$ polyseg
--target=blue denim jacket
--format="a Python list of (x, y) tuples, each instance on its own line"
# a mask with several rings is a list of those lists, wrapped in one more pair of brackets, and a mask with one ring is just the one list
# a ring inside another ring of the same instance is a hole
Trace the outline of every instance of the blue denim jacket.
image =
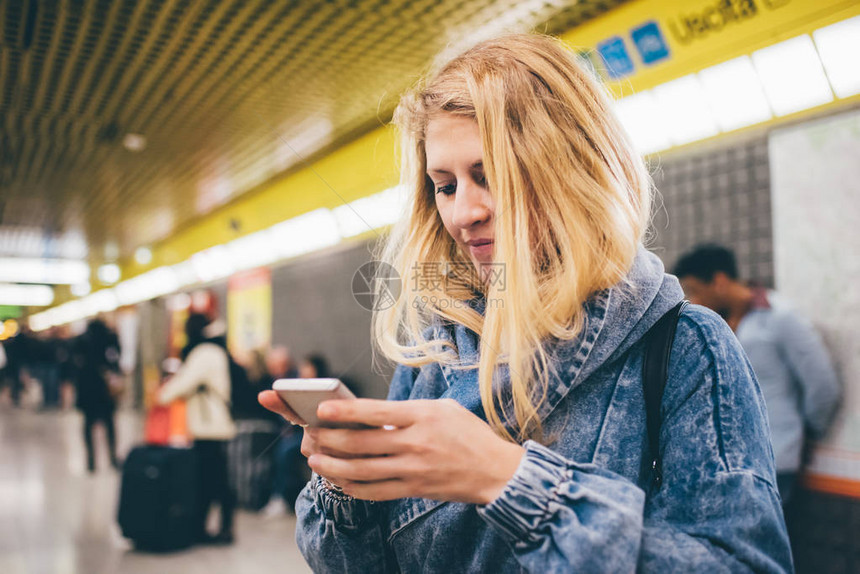
[[(418, 499), (402, 499), (384, 503), (342, 499), (326, 490), (314, 476), (297, 501), (297, 542), (315, 572), (494, 572), (791, 572), (792, 562), (779, 498), (763, 399), (752, 370), (733, 333), (721, 318), (702, 307), (688, 305), (679, 320), (662, 407), (660, 448), (663, 464), (663, 484), (653, 488), (650, 474), (642, 386), (643, 334), (683, 296), (676, 278), (665, 274), (658, 258), (641, 248), (626, 283), (596, 294), (586, 303), (588, 323), (578, 340), (556, 343), (550, 348), (556, 369), (542, 413), (547, 436), (556, 437), (548, 447), (529, 440), (519, 468), (498, 499), (486, 506)], [(483, 418), (476, 370), (456, 370), (435, 363), (419, 368), (397, 367), (388, 396), (390, 400), (451, 398)], [(455, 341), (461, 359), (477, 361), (478, 337), (460, 324), (448, 329), (436, 327), (436, 336)]]

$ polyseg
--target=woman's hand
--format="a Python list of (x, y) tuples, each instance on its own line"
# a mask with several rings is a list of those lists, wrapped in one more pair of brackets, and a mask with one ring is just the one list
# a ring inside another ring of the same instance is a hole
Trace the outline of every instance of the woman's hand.
[(288, 422), (295, 425), (306, 426), (305, 421), (290, 408), (280, 397), (274, 390), (267, 390), (258, 393), (258, 402), (267, 409), (280, 415)]
[[(286, 420), (292, 424), (306, 427), (305, 421), (286, 404), (274, 390), (266, 390), (258, 394), (258, 400), (262, 406), (280, 415)], [(343, 458), (348, 458), (352, 455), (335, 451), (319, 448), (310, 432), (305, 432), (303, 435), (301, 450), (304, 455), (308, 457), (315, 453), (324, 453)], [(344, 482), (344, 479), (319, 473), (331, 483), (338, 484)]]
[(524, 452), (524, 448), (499, 438), (486, 423), (453, 400), (387, 401), (359, 399), (323, 402), (318, 409), (319, 419), (328, 421), (360, 423), (377, 428), (357, 430), (316, 428), (306, 430), (302, 448), (312, 469), (356, 498), (371, 500), (388, 500), (407, 497), (418, 497), (486, 505), (497, 498), (516, 470)]

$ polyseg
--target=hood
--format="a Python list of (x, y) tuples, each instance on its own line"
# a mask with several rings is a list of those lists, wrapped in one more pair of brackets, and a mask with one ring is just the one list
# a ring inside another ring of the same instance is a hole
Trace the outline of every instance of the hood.
[[(662, 316), (683, 299), (683, 292), (677, 279), (673, 276), (665, 274), (663, 264), (657, 256), (640, 246), (631, 269), (625, 281), (593, 295), (585, 304), (586, 316), (583, 330), (575, 340), (548, 343), (548, 351), (556, 370), (555, 376), (551, 378), (546, 401), (542, 404), (541, 417), (548, 415), (570, 390), (580, 384), (600, 367), (624, 355)], [(450, 386), (443, 397), (455, 399), (477, 415), (484, 417), (478, 389), (476, 369), (464, 370), (442, 365), (442, 370)], [(436, 328), (436, 337), (451, 340), (456, 344), (460, 360), (467, 364), (477, 364), (479, 339), (476, 334), (462, 325), (454, 325), (451, 329)], [(503, 366), (502, 380), (508, 379)]]

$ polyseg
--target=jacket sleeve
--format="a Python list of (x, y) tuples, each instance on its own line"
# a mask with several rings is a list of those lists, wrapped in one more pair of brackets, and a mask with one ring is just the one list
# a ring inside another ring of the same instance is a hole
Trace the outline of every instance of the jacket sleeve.
[(775, 486), (775, 474), (763, 401), (752, 370), (730, 330), (719, 317), (705, 315), (702, 320), (691, 320), (686, 310), (679, 324), (669, 368), (671, 378), (664, 394), (660, 443), (664, 483), (647, 493), (627, 479), (597, 466), (569, 461), (546, 447), (529, 441), (518, 470), (498, 499), (478, 511), (508, 541), (521, 565), (529, 572), (563, 571), (578, 572), (791, 572), (792, 564), (779, 498)]
[[(296, 539), (300, 550), (315, 573), (381, 573), (396, 571), (389, 563), (386, 541), (387, 536), (383, 530), (380, 519), (384, 503), (375, 503), (343, 496), (332, 492), (324, 486), (320, 478), (315, 474), (302, 491), (296, 503), (297, 520)], [(418, 370), (398, 364), (392, 379), (388, 399), (399, 400), (407, 398)]]
[(159, 404), (165, 405), (179, 398), (187, 397), (194, 394), (200, 384), (204, 383), (207, 377), (209, 362), (206, 357), (206, 349), (202, 347), (194, 348), (179, 369), (159, 390), (157, 395)]
[(782, 313), (777, 318), (778, 330), (782, 354), (801, 390), (803, 415), (806, 426), (815, 438), (819, 438), (827, 431), (839, 401), (841, 392), (835, 371), (823, 341), (810, 322), (794, 313)]

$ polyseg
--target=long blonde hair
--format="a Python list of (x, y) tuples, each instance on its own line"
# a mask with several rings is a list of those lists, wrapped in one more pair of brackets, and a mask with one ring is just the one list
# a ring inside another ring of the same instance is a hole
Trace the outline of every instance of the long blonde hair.
[[(541, 35), (510, 35), (480, 43), (441, 67), (402, 98), (393, 118), (402, 142), (401, 182), (410, 194), (410, 212), (394, 227), (378, 258), (397, 269), (404, 281), (404, 291), (393, 306), (373, 313), (373, 337), (377, 350), (395, 362), (417, 367), (435, 361), (460, 369), (477, 368), (480, 393), (487, 420), (499, 435), (511, 441), (543, 437), (539, 414), (552, 373), (545, 345), (548, 339), (573, 340), (583, 331), (583, 305), (592, 294), (620, 282), (629, 271), (648, 224), (652, 186), (647, 171), (613, 112), (604, 89), (560, 40)], [(495, 202), (494, 222), (495, 238), (494, 262), (504, 265), (505, 282), (484, 282), (474, 274), (458, 272), (473, 265), (444, 228), (435, 204), (433, 183), (426, 177), (425, 132), (429, 120), (444, 113), (476, 120), (482, 140), (484, 173)], [(481, 337), (479, 364), (462, 365), (452, 343), (431, 339), (429, 326), (441, 319), (463, 324)], [(444, 267), (445, 281), (409, 281), (428, 264)], [(479, 293), (489, 302), (483, 315), (468, 304)], [(503, 392), (501, 368), (507, 366), (511, 390)]]

